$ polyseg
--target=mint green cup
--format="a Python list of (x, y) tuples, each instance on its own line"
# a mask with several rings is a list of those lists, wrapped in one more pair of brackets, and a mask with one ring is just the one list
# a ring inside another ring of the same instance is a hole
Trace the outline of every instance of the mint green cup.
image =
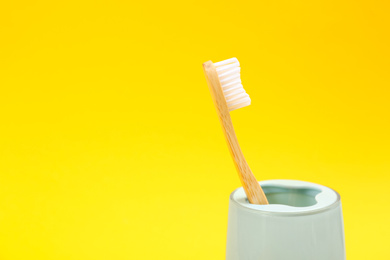
[(259, 182), (268, 198), (269, 205), (258, 205), (250, 204), (242, 187), (232, 192), (230, 196), (229, 207), (226, 252), (226, 260), (233, 260), (345, 260), (344, 230), (341, 203), (339, 194), (330, 188), (317, 184), (294, 180), (270, 180)]

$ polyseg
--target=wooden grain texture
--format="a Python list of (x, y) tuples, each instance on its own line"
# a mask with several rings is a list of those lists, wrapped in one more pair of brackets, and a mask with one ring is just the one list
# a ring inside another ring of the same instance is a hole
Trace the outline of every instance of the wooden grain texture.
[(217, 112), (228, 146), (243, 187), (250, 203), (255, 204), (268, 204), (268, 201), (262, 189), (254, 176), (247, 163), (242, 152), (237, 139), (227, 105), (215, 67), (211, 61), (203, 63), (203, 67), (205, 75)]

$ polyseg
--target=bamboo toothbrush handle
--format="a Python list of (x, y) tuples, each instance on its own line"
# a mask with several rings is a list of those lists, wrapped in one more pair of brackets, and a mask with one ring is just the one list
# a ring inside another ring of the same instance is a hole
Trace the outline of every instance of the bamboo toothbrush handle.
[(268, 204), (268, 201), (262, 189), (254, 176), (247, 163), (242, 152), (237, 139), (232, 122), (224, 94), (215, 68), (212, 62), (208, 61), (203, 64), (203, 66), (206, 78), (217, 112), (228, 146), (230, 153), (232, 157), (241, 182), (248, 198), (249, 202), (253, 204)]

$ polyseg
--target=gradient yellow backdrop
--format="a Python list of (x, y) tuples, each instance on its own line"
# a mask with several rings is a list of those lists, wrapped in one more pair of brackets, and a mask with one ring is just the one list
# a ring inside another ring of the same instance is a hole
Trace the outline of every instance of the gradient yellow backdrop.
[(240, 185), (220, 128), (203, 74), (201, 63), (211, 59), (215, 62), (236, 56), (241, 63), (243, 85), (252, 98), (252, 106), (231, 112), (242, 150), (258, 180), (282, 178), (305, 180), (329, 186), (340, 192), (343, 201), (347, 255), (348, 259), (389, 259), (390, 226), (389, 222), (390, 148), (390, 74), (389, 1), (362, 1), (226, 1), (1, 1), (0, 6), (0, 259), (80, 260), (121, 259), (224, 259), (229, 193)]

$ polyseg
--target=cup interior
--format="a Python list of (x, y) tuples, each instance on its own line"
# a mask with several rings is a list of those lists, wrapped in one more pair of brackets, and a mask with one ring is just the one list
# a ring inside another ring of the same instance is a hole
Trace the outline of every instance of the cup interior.
[(268, 200), (269, 204), (273, 204), (286, 205), (296, 207), (306, 207), (316, 205), (317, 201), (315, 197), (322, 191), (320, 189), (312, 188), (292, 188), (284, 187), (273, 185), (269, 185), (263, 186), (263, 190)]

